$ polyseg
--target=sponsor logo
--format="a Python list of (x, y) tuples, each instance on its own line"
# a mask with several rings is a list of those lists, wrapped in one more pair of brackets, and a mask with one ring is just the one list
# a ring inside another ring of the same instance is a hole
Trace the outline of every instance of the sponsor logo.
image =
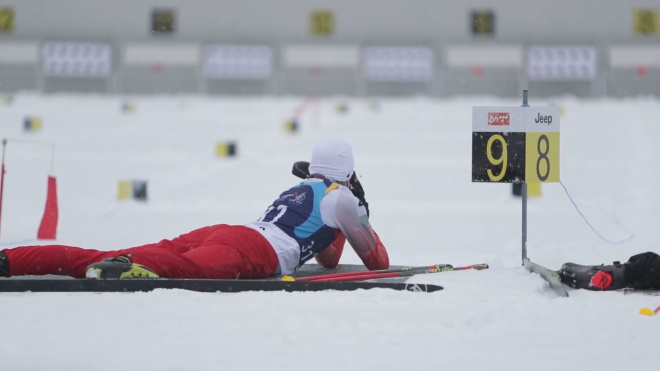
[(406, 292), (407, 291), (420, 292), (426, 292), (426, 286), (424, 285), (412, 284), (407, 284), (405, 287)]
[(545, 123), (549, 125), (552, 123), (553, 119), (552, 115), (549, 115), (543, 116), (539, 113), (537, 117), (534, 121), (536, 122), (534, 123)]
[(292, 203), (300, 204), (305, 200), (306, 194), (307, 193), (303, 192), (299, 194), (292, 194), (288, 201)]
[(293, 196), (295, 196), (295, 194), (293, 193), (287, 193), (289, 194), (284, 194), (279, 197), (278, 200), (278, 201), (282, 200), (282, 201)]
[(507, 112), (489, 112), (488, 115), (488, 125), (503, 126), (509, 126), (510, 124), (510, 114)]

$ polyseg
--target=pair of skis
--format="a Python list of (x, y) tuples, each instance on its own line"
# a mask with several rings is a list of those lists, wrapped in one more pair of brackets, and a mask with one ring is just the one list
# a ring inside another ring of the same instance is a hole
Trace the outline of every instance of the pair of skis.
[(442, 286), (430, 284), (421, 284), (402, 282), (389, 282), (379, 281), (379, 278), (406, 277), (418, 274), (436, 273), (470, 269), (475, 269), (479, 270), (488, 268), (487, 264), (478, 264), (462, 267), (453, 267), (447, 264), (439, 264), (434, 266), (410, 267), (372, 271), (358, 271), (330, 274), (323, 274), (297, 278), (287, 277), (277, 280), (224, 280), (202, 279), (72, 279), (18, 278), (0, 279), (0, 292), (132, 292), (151, 291), (157, 289), (180, 289), (203, 292), (281, 291), (292, 292), (323, 291), (327, 290), (346, 291), (381, 288), (402, 291), (425, 292), (433, 292), (443, 290)]

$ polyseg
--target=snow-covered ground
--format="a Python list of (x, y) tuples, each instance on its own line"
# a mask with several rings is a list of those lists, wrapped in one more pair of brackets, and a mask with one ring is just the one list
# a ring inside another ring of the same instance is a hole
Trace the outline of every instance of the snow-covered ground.
[[(443, 285), (445, 290), (432, 294), (375, 290), (354, 292), (213, 294), (162, 290), (149, 293), (0, 293), (0, 370), (420, 370), (541, 370), (654, 369), (660, 363), (660, 318), (638, 315), (640, 308), (660, 306), (660, 296), (570, 290), (570, 298), (558, 298), (543, 279), (521, 267), (521, 199), (513, 196), (510, 184), (471, 183), (471, 125), (472, 105), (520, 105), (520, 100), (483, 97), (439, 100), (422, 98), (376, 100), (329, 98), (316, 101), (301, 114), (298, 133), (285, 132), (283, 125), (302, 102), (303, 98), (124, 97), (22, 94), (0, 108), (0, 137), (9, 139), (5, 154), (6, 170), (0, 248), (53, 242), (35, 240), (45, 203), (47, 174), (56, 175), (60, 216), (56, 243), (106, 250), (127, 247), (172, 237), (204, 225), (223, 223), (240, 224), (258, 218), (278, 193), (298, 181), (290, 172), (293, 161), (307, 160), (317, 139), (338, 135), (353, 143), (357, 169), (370, 204), (372, 223), (388, 248), (393, 265), (412, 265), (489, 263), (490, 270), (453, 272), (416, 276), (411, 281)], [(648, 98), (618, 100), (536, 99), (530, 91), (530, 105), (558, 105), (561, 109), (561, 180), (592, 228), (585, 222), (560, 183), (543, 184), (541, 197), (529, 198), (528, 255), (534, 261), (554, 269), (568, 261), (585, 264), (610, 263), (650, 249), (659, 252), (660, 230), (660, 100)], [(118, 200), (118, 182), (124, 180), (148, 181), (148, 201)], [(216, 143), (235, 141), (239, 154), (232, 159), (215, 156)], [(24, 118), (41, 117), (43, 128), (35, 132), (23, 131)], [(358, 265), (358, 257), (348, 248), (340, 262)], [(123, 103), (132, 102), (137, 110), (128, 114), (120, 109)]]

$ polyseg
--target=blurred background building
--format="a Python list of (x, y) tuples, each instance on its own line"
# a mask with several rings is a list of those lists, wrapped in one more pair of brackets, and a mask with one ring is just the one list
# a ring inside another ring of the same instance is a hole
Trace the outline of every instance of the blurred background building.
[(530, 89), (535, 96), (572, 95), (582, 97), (660, 95), (660, 2), (656, 0), (557, 0), (553, 1), (473, 0), (455, 1), (439, 0), (127, 0), (0, 0), (0, 92), (36, 91), (47, 92), (88, 92), (122, 94), (177, 94), (402, 96), (411, 95), (446, 96), (484, 94), (500, 96), (519, 96), (521, 89)]

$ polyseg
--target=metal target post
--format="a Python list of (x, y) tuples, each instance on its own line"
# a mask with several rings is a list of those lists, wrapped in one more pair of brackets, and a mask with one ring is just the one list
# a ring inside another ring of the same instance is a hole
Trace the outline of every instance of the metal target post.
[[(522, 266), (527, 259), (527, 183), (523, 180), (521, 187), (522, 209)], [(528, 90), (523, 90), (523, 102), (522, 107), (529, 107), (528, 100)]]
[(522, 265), (534, 272), (539, 272), (562, 297), (568, 295), (559, 281), (553, 275), (554, 271), (548, 270), (529, 260), (527, 248), (528, 233), (527, 213), (529, 190), (528, 183), (539, 184), (559, 181), (559, 135), (560, 113), (558, 107), (546, 106), (530, 107), (528, 103), (528, 91), (523, 89), (523, 101), (521, 106), (489, 106), (473, 107), (472, 122), (472, 182), (513, 183), (516, 187), (520, 183), (520, 193), (522, 200), (522, 249), (521, 253)]

